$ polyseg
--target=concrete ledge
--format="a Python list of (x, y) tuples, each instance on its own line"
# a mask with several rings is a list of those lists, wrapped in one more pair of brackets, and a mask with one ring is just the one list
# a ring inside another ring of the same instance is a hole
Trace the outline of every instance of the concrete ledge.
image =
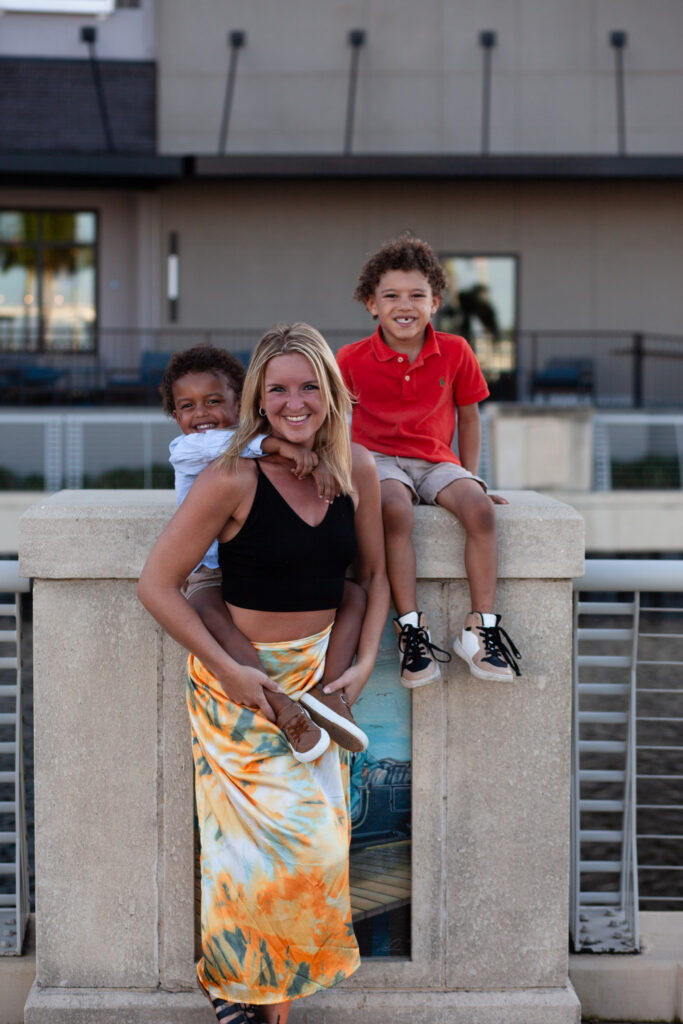
[(683, 491), (638, 491), (599, 492), (553, 491), (552, 497), (569, 505), (584, 517), (586, 526), (586, 550), (592, 552), (677, 552), (683, 550)]
[(36, 976), (35, 918), (32, 914), (29, 922), (24, 952), (21, 956), (0, 957), (0, 1024), (22, 1024), (23, 1020), (24, 1004)]
[[(152, 545), (175, 510), (175, 498), (171, 491), (62, 491), (33, 505), (20, 519), (20, 574), (47, 579), (137, 579)], [(551, 498), (527, 491), (501, 492), (511, 504), (497, 507), (500, 557), (499, 578), (570, 578), (583, 575), (583, 520), (576, 511)], [(416, 528), (414, 532), (420, 579), (441, 579), (446, 565), (458, 567), (453, 578), (464, 579), (464, 532), (449, 513), (437, 507), (421, 506), (415, 509)], [(106, 524), (106, 543), (103, 543), (103, 520)]]
[[(409, 1001), (403, 991), (386, 991), (358, 994), (342, 989), (332, 990), (294, 1003), (290, 1018), (293, 1024), (356, 1024), (360, 1021), (371, 1021), (375, 1024), (432, 1024), (436, 1022), (455, 1021), (459, 1024), (477, 1024), (495, 1019), (496, 1024), (580, 1024), (580, 1006), (574, 990), (569, 986), (562, 989), (543, 989), (521, 992), (411, 992)], [(98, 1024), (209, 1024), (216, 1019), (200, 992), (189, 993), (149, 992), (136, 990), (40, 989), (33, 986), (25, 1010), (25, 1024), (77, 1024), (89, 1024), (95, 1011)]]
[(683, 913), (645, 912), (640, 914), (641, 953), (636, 955), (609, 955), (575, 954), (570, 957), (569, 974), (581, 1002), (584, 1017), (615, 1021), (678, 1021), (683, 1019)]

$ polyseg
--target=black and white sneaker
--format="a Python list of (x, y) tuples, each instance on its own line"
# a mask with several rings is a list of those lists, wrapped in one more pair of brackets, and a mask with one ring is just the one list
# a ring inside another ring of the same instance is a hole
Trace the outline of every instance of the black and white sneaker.
[(393, 621), (398, 640), (398, 646), (402, 656), (400, 682), (405, 688), (415, 688), (435, 681), (442, 677), (438, 662), (445, 663), (451, 661), (451, 655), (431, 642), (423, 612), (418, 612), (418, 626), (402, 624), (397, 617)]
[(467, 615), (461, 635), (455, 639), (453, 646), (456, 654), (468, 664), (471, 675), (478, 679), (493, 681), (512, 682), (516, 676), (522, 675), (516, 660), (522, 656), (506, 631), (499, 626), (500, 614), (472, 612)]

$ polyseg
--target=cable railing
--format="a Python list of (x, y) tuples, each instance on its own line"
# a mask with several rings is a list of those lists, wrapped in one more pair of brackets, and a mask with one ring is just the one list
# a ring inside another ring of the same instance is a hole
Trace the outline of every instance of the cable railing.
[[(632, 331), (538, 329), (513, 331), (500, 338), (484, 335), (472, 339), (495, 400), (543, 403), (585, 403), (608, 409), (680, 409), (683, 405), (683, 392), (680, 386), (683, 335)], [(95, 325), (74, 343), (86, 347), (68, 348), (60, 337), (47, 339), (48, 347), (39, 351), (19, 335), (0, 335), (0, 403), (5, 404), (155, 404), (160, 373), (159, 365), (174, 352), (204, 342), (234, 352), (246, 365), (267, 324), (242, 328), (150, 327), (111, 328)], [(355, 328), (318, 326), (334, 351), (372, 331), (370, 323)]]
[(22, 637), (21, 594), (29, 592), (30, 581), (19, 576), (17, 561), (0, 561), (0, 955), (21, 955), (29, 917), (30, 901), (28, 863), (28, 836), (26, 819), (22, 716), (22, 670), (21, 647)]
[[(158, 409), (91, 409), (54, 411), (21, 409), (0, 412), (0, 490), (45, 490), (50, 492), (65, 488), (99, 487), (118, 488), (161, 488), (174, 486), (168, 459), (168, 443), (179, 432), (176, 424)], [(593, 486), (596, 491), (639, 489), (680, 489), (683, 485), (683, 412), (676, 414), (631, 412), (611, 413), (593, 412)], [(480, 474), (498, 487), (492, 473), (488, 417), (485, 405), (482, 409), (482, 439)]]
[(584, 577), (574, 581), (574, 657), (571, 830), (570, 929), (575, 950), (602, 952), (631, 952), (639, 948), (638, 909), (679, 909), (683, 903), (683, 746), (681, 735), (683, 684), (683, 560), (588, 560)]

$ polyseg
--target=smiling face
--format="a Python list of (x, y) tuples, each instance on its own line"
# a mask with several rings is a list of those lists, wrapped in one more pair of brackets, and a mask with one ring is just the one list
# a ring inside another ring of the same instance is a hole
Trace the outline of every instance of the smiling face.
[(371, 314), (379, 318), (383, 339), (388, 346), (397, 350), (408, 352), (424, 343), (426, 327), (439, 306), (439, 296), (435, 296), (427, 279), (418, 271), (390, 270), (381, 276), (374, 294), (367, 302), (367, 307)]
[(239, 415), (239, 399), (223, 373), (210, 371), (189, 373), (177, 379), (172, 385), (174, 404), (173, 416), (184, 434), (196, 432), (201, 433), (213, 429), (225, 429), (236, 425)]
[(325, 421), (327, 412), (313, 365), (303, 354), (293, 352), (273, 357), (266, 366), (260, 400), (273, 435), (292, 443), (312, 448), (318, 431)]

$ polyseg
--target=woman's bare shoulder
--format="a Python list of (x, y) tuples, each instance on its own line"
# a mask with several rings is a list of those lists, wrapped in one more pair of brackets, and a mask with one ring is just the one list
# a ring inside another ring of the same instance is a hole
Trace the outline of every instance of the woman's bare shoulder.
[(234, 470), (225, 470), (220, 463), (220, 459), (216, 459), (198, 475), (189, 493), (188, 498), (194, 491), (196, 496), (202, 495), (206, 497), (212, 494), (221, 501), (231, 499), (237, 503), (253, 488), (257, 470), (254, 464), (255, 460), (240, 458)]
[(352, 473), (360, 472), (363, 473), (372, 472), (376, 473), (375, 461), (371, 453), (363, 446), (355, 442), (351, 444), (352, 462)]

